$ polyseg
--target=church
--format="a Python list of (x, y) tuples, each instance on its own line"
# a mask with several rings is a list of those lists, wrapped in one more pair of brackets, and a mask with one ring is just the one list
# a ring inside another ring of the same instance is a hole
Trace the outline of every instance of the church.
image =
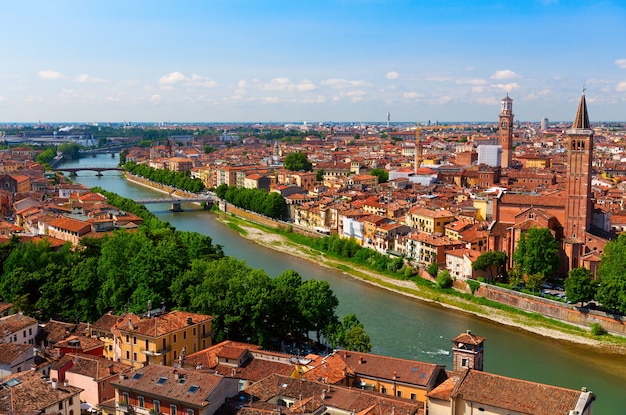
[[(573, 125), (567, 132), (567, 169), (565, 175), (565, 189), (551, 194), (523, 193), (511, 193), (503, 192), (496, 197), (493, 204), (494, 220), (489, 230), (489, 249), (506, 252), (509, 259), (509, 267), (512, 266), (512, 256), (522, 233), (533, 227), (548, 228), (561, 246), (559, 274), (566, 275), (569, 270), (584, 266), (595, 274), (602, 252), (607, 241), (606, 232), (594, 225), (594, 207), (591, 183), (594, 145), (594, 135), (590, 124), (584, 91), (580, 99)], [(498, 139), (502, 149), (502, 165), (507, 167), (511, 166), (513, 117), (512, 108), (512, 101), (508, 96), (502, 100)], [(598, 216), (603, 215), (597, 211)]]

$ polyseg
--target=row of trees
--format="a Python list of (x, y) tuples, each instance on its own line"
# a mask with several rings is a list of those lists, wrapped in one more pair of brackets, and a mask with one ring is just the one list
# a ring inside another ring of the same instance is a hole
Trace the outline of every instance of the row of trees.
[(222, 184), (215, 189), (216, 195), (221, 198), (238, 207), (248, 210), (276, 219), (282, 218), (286, 212), (286, 203), (284, 198), (281, 194), (260, 189), (254, 189), (240, 188), (233, 186), (229, 186)]
[(132, 161), (124, 163), (124, 169), (130, 173), (140, 176), (157, 183), (175, 187), (190, 192), (197, 193), (202, 191), (205, 187), (202, 181), (196, 178), (192, 178), (189, 171), (183, 172), (176, 172), (164, 169), (156, 169), (143, 164), (138, 164)]
[(312, 330), (319, 336), (323, 334), (335, 345), (368, 351), (372, 344), (355, 316), (350, 321), (340, 322), (336, 314), (338, 302), (327, 281), (303, 280), (295, 271), (286, 271), (274, 280), (262, 270), (252, 269), (237, 259), (225, 257), (220, 246), (213, 244), (211, 238), (197, 233), (177, 231), (166, 225), (152, 223), (152, 228), (143, 225), (137, 232), (117, 231), (100, 239), (84, 239), (76, 250), (68, 244), (54, 251), (46, 241), (23, 243), (16, 236), (0, 248), (0, 295), (25, 313), (46, 320), (53, 317), (67, 321), (94, 321), (107, 311), (144, 313), (148, 301), (174, 308), (213, 315), (217, 340), (228, 339), (254, 342), (270, 347), (283, 340), (305, 337)]

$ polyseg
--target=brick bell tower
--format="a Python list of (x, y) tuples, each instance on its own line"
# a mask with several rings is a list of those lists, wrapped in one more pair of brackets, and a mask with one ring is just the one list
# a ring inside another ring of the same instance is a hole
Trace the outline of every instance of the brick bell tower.
[(453, 345), (453, 370), (456, 371), (470, 369), (482, 371), (483, 369), (484, 345), (485, 338), (480, 336), (474, 335), (469, 329), (467, 332), (459, 335), (452, 339)]
[(513, 122), (514, 116), (512, 110), (512, 105), (513, 101), (508, 95), (501, 100), (501, 111), (499, 117), (498, 143), (502, 148), (502, 153), (501, 166), (504, 168), (510, 167), (512, 163), (513, 141)]
[(574, 122), (571, 129), (566, 131), (569, 137), (568, 146), (566, 181), (566, 192), (567, 198), (565, 215), (566, 219), (565, 228), (565, 237), (584, 240), (584, 234), (589, 228), (592, 222), (593, 207), (591, 189), (593, 149), (594, 143), (592, 130), (590, 125), (584, 91), (580, 99)]

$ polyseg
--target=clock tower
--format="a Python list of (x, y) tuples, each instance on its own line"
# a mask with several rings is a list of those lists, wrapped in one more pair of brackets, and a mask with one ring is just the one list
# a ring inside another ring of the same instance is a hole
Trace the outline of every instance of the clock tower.
[(501, 166), (505, 168), (510, 167), (512, 162), (513, 140), (513, 120), (514, 116), (512, 110), (512, 104), (513, 100), (508, 95), (501, 100), (501, 111), (499, 117), (498, 144), (502, 147), (502, 155)]

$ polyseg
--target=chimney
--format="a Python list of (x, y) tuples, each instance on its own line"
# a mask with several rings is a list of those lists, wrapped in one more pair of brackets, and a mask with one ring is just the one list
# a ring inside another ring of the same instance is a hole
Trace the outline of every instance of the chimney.
[(326, 390), (324, 389), (322, 389), (321, 398), (321, 400), (325, 400), (326, 396)]
[(177, 370), (174, 370), (174, 378), (175, 380), (179, 380), (180, 376)]
[(188, 325), (192, 325), (193, 323), (192, 317), (187, 317), (187, 323)]
[(67, 387), (69, 385), (69, 381), (66, 379), (64, 379), (63, 383), (64, 387)]
[(114, 368), (113, 364), (109, 364), (108, 367), (108, 371), (109, 375), (113, 375), (114, 373), (113, 367)]
[(51, 381), (51, 385), (53, 389), (57, 389), (57, 382), (58, 382), (56, 378), (52, 378)]
[(359, 364), (363, 364), (363, 357), (361, 357), (363, 356), (359, 357)]

